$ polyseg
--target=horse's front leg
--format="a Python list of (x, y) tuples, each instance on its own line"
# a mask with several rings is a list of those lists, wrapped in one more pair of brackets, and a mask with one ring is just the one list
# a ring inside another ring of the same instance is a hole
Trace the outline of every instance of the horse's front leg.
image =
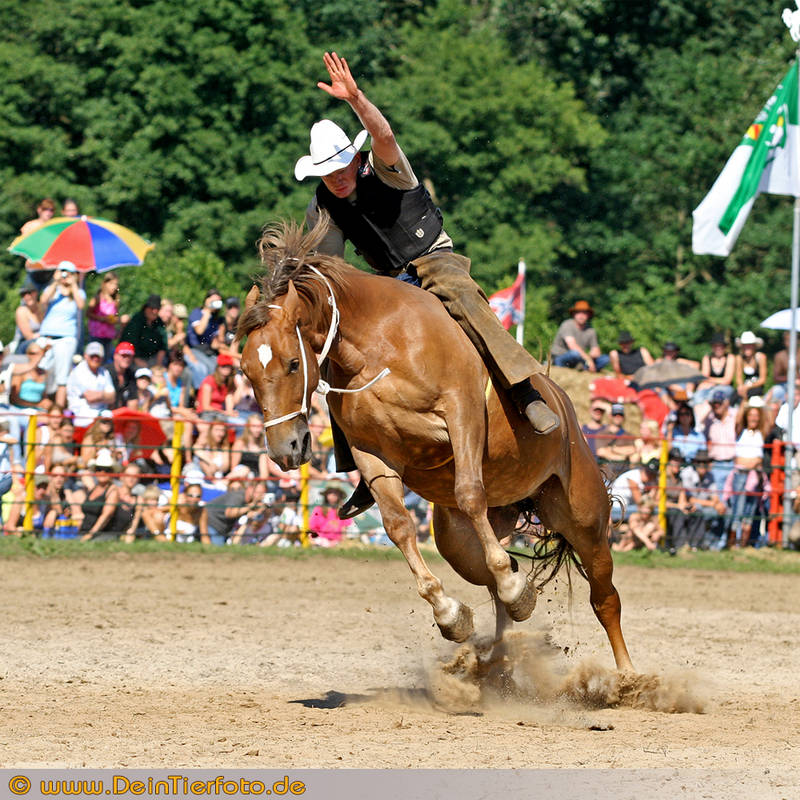
[(353, 452), (362, 475), (367, 481), (380, 510), (387, 535), (403, 554), (415, 578), (420, 596), (431, 605), (435, 620), (444, 638), (457, 642), (463, 642), (474, 632), (473, 613), (469, 607), (444, 593), (442, 582), (429, 569), (418, 548), (416, 526), (403, 501), (403, 485), (399, 474), (371, 455)]

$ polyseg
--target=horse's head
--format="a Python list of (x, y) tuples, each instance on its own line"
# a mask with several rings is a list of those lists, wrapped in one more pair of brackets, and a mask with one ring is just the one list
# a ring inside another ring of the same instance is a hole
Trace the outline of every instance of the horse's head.
[[(268, 318), (264, 325), (250, 331), (242, 355), (242, 370), (253, 386), (255, 397), (263, 413), (268, 455), (284, 471), (295, 468), (309, 460), (311, 455), (311, 437), (308, 425), (308, 412), (311, 396), (319, 381), (319, 369), (315, 354), (301, 334), (300, 303), (294, 284), (289, 282), (287, 293), (269, 306)], [(258, 287), (253, 287), (248, 294), (245, 305), (245, 313), (258, 302)]]

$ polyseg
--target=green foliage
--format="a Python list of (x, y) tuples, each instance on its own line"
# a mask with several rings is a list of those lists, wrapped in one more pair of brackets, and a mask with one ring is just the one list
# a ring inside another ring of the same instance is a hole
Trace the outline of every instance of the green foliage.
[[(787, 304), (791, 227), (790, 199), (760, 197), (732, 255), (724, 260), (691, 254), (691, 210), (698, 204), (786, 68), (793, 49), (780, 19), (784, 0), (661, 0), (637, 4), (621, 0), (342, 0), (327, 2), (274, 0), (61, 0), (7, 0), (0, 5), (2, 29), (0, 103), (0, 238), (9, 243), (42, 196), (75, 197), (84, 212), (116, 220), (158, 243), (143, 269), (120, 269), (125, 311), (133, 311), (152, 290), (194, 307), (210, 285), (241, 295), (256, 270), (255, 243), (265, 222), (301, 217), (314, 183), (296, 183), (292, 165), (307, 150), (311, 122), (327, 115), (353, 132), (358, 124), (349, 108), (315, 88), (326, 77), (320, 53), (331, 48), (347, 57), (364, 91), (384, 110), (419, 177), (431, 187), (458, 250), (473, 259), (473, 274), (488, 293), (511, 283), (520, 256), (528, 263), (526, 344), (538, 354), (577, 297), (587, 297), (599, 311), (594, 322), (606, 350), (625, 326), (656, 353), (666, 337), (679, 341), (688, 355), (700, 356), (713, 329), (736, 334)], [(0, 276), (7, 293), (0, 297), (0, 339), (11, 337), (22, 260), (3, 252)]]

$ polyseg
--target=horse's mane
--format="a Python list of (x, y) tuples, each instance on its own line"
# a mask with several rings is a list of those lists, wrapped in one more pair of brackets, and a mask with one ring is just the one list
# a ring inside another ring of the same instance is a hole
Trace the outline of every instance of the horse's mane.
[(343, 286), (347, 284), (347, 276), (356, 270), (339, 257), (319, 253), (316, 249), (325, 237), (329, 227), (329, 214), (322, 210), (318, 221), (311, 231), (304, 232), (304, 226), (290, 220), (266, 225), (257, 244), (261, 262), (267, 268), (257, 283), (261, 293), (258, 300), (242, 314), (237, 327), (237, 336), (242, 337), (270, 322), (271, 310), (268, 305), (287, 293), (290, 281), (310, 309), (327, 310), (327, 287), (309, 267), (313, 266), (326, 276), (332, 285)]

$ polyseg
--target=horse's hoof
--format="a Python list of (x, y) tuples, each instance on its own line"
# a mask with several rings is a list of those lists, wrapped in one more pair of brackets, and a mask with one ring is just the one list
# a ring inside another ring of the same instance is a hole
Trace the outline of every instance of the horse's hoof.
[(446, 624), (436, 621), (441, 633), (445, 639), (459, 643), (463, 642), (470, 637), (474, 630), (473, 617), (473, 613), (471, 608), (459, 602), (458, 610), (454, 621)]
[(528, 575), (519, 596), (513, 601), (505, 604), (505, 607), (512, 620), (519, 622), (526, 620), (531, 616), (536, 605), (537, 599), (537, 593), (532, 576)]

